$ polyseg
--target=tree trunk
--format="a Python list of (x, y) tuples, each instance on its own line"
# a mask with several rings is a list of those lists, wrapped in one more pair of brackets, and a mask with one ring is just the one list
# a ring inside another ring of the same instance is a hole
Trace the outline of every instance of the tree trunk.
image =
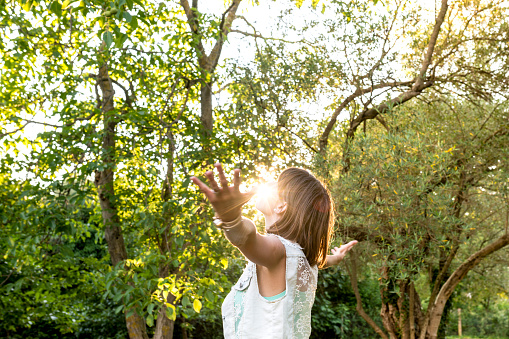
[(388, 333), (389, 333), (390, 339), (399, 339), (397, 335), (396, 334), (397, 330), (395, 325), (394, 322), (393, 315), (394, 317), (394, 309), (393, 305), (387, 304), (382, 302), (382, 306), (380, 316), (381, 314), (383, 324)]
[(207, 136), (211, 136), (213, 129), (213, 117), (212, 94), (212, 83), (207, 83), (203, 82), (201, 86), (201, 122), (206, 132)]
[[(161, 197), (162, 202), (167, 202), (172, 199), (174, 177), (173, 173), (174, 169), (174, 151), (175, 153), (174, 138), (172, 133), (170, 129), (167, 132), (167, 140), (169, 144), (168, 148), (167, 167), (165, 180), (163, 181)], [(167, 306), (162, 306), (159, 311), (156, 323), (156, 327), (153, 339), (172, 339), (174, 331), (174, 321), (168, 318), (166, 314)], [(169, 229), (171, 229), (172, 219), (172, 211), (168, 210), (164, 217), (165, 222), (164, 229), (161, 235), (162, 237), (159, 244), (160, 253), (168, 257), (171, 257), (171, 247)], [(162, 265), (159, 269), (158, 276), (161, 278), (166, 278), (169, 274), (169, 265)], [(173, 304), (175, 301), (176, 297), (169, 292), (166, 302)]]
[[(202, 41), (203, 36), (200, 28), (200, 24), (195, 13), (189, 4), (188, 0), (180, 0), (180, 3), (184, 10), (191, 31), (198, 41), (195, 47), (199, 54), (198, 61), (200, 67), (212, 77), (219, 61), (223, 45), (230, 31), (231, 26), (236, 16), (236, 12), (242, 0), (234, 0), (227, 10), (223, 13), (220, 25), (220, 33), (209, 55), (205, 51)], [(213, 83), (210, 79), (207, 83), (202, 79), (201, 88), (201, 122), (208, 136), (212, 135), (213, 126), (212, 103), (212, 85)], [(192, 7), (197, 11), (198, 2), (193, 0)]]
[(131, 339), (148, 339), (148, 335), (146, 331), (146, 325), (144, 320), (143, 317), (139, 316), (139, 315), (135, 313), (131, 316), (126, 318), (126, 324), (128, 329), (129, 337)]
[[(166, 312), (167, 307), (163, 305), (159, 310), (157, 319), (156, 323), (156, 327), (153, 339), (172, 339), (174, 332), (174, 327), (175, 321), (167, 317)], [(165, 265), (159, 268), (159, 278), (166, 278), (169, 274), (169, 266)], [(176, 298), (173, 294), (169, 293), (166, 302), (174, 304)], [(168, 255), (171, 253), (165, 253)]]
[(494, 252), (508, 245), (509, 245), (509, 234), (504, 234), (492, 243), (473, 254), (462, 264), (456, 269), (442, 287), (437, 297), (434, 305), (428, 305), (433, 308), (429, 318), (429, 323), (427, 333), (421, 333), (420, 339), (422, 339), (427, 337), (431, 339), (436, 339), (444, 308), (447, 301), (456, 287), (471, 269), (472, 269), (484, 258)]
[[(167, 317), (166, 312), (167, 306), (162, 306), (159, 311), (156, 323), (156, 327), (153, 339), (173, 339), (175, 321)], [(164, 278), (169, 275), (169, 267), (166, 265), (159, 268), (159, 277)], [(176, 298), (173, 294), (169, 293), (166, 302), (171, 303), (169, 304), (174, 304)], [(169, 253), (166, 254), (169, 255)]]
[(397, 298), (384, 294), (388, 293), (388, 289), (382, 290), (382, 303), (381, 316), (384, 327), (389, 334), (390, 338), (401, 339), (414, 339), (421, 327), (424, 319), (421, 308), (420, 298), (413, 285), (412, 280), (396, 281), (396, 283), (399, 287), (399, 294)]
[(459, 308), (457, 309), (458, 313), (458, 336), (462, 337), (462, 329), (461, 312), (461, 308)]
[(156, 326), (156, 328), (153, 339), (171, 339), (173, 338), (174, 326), (174, 321), (170, 319), (166, 316), (166, 308), (164, 305), (159, 311), (158, 315), (158, 319)]
[(358, 289), (357, 276), (357, 254), (353, 249), (351, 252), (352, 261), (351, 259), (351, 267), (349, 270), (351, 285), (355, 295), (357, 303), (356, 310), (361, 317), (373, 328), (376, 333), (380, 335), (384, 339), (388, 339), (387, 335), (383, 331), (369, 316), (363, 309), (361, 297)]
[[(94, 183), (97, 189), (100, 204), (102, 212), (102, 216), (105, 227), (105, 238), (113, 266), (127, 259), (127, 253), (121, 229), (115, 201), (116, 200), (114, 188), (114, 172), (116, 164), (115, 151), (115, 128), (117, 123), (114, 114), (111, 114), (114, 108), (113, 103), (114, 92), (111, 80), (108, 73), (108, 68), (107, 64), (103, 64), (99, 69), (98, 80), (102, 95), (102, 110), (104, 130), (102, 144), (102, 163), (105, 168), (101, 171), (96, 171)], [(144, 319), (135, 313), (129, 317), (125, 317), (129, 335), (131, 339), (148, 339)]]
[(411, 339), (415, 339), (415, 319), (414, 315), (415, 295), (415, 290), (413, 284), (413, 282), (410, 283), (409, 300), (409, 316), (410, 334), (409, 338)]

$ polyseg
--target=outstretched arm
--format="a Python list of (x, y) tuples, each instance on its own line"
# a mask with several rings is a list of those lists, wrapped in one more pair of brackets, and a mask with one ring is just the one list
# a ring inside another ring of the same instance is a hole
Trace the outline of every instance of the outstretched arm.
[(353, 240), (348, 243), (343, 245), (340, 247), (335, 247), (332, 251), (333, 255), (327, 255), (327, 259), (325, 267), (329, 267), (334, 265), (338, 265), (344, 258), (349, 250), (353, 248), (358, 242), (357, 240)]
[(239, 187), (241, 182), (239, 169), (234, 169), (234, 175), (233, 186), (229, 186), (221, 164), (217, 163), (215, 166), (217, 170), (221, 187), (216, 182), (212, 171), (207, 171), (205, 174), (208, 180), (210, 187), (195, 177), (190, 178), (197, 185), (207, 198), (216, 212), (216, 216), (220, 221), (218, 227), (223, 229), (226, 237), (233, 245), (237, 246), (242, 253), (251, 261), (259, 265), (271, 268), (278, 266), (285, 256), (285, 248), (277, 238), (264, 236), (258, 233), (254, 224), (251, 220), (242, 217), (242, 206), (249, 201), (256, 192), (252, 190), (246, 193), (241, 193)]

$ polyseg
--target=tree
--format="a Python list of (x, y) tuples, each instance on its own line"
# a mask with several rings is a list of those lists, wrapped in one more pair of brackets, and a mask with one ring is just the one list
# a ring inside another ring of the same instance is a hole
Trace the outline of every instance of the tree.
[[(391, 119), (397, 119), (399, 129), (387, 134), (375, 130), (362, 136), (356, 145), (356, 152), (351, 155), (357, 165), (348, 173), (337, 178), (338, 192), (350, 192), (341, 203), (340, 207), (343, 211), (341, 222), (349, 236), (369, 241), (373, 245), (366, 249), (375, 256), (370, 261), (380, 272), (383, 325), (391, 337), (410, 337), (412, 332), (422, 338), (436, 337), (445, 304), (459, 282), (485, 257), (509, 244), (504, 228), (507, 202), (504, 198), (507, 179), (507, 161), (503, 145), (507, 142), (507, 134), (498, 135), (497, 130), (504, 119), (505, 109), (490, 107), (495, 113), (490, 116), (486, 111), (466, 104), (452, 103), (456, 111), (448, 112), (445, 105), (435, 103), (404, 109), (393, 113)], [(414, 288), (417, 272), (431, 271), (429, 279), (431, 293), (427, 310), (422, 310), (418, 291)], [(458, 114), (463, 117), (460, 128), (453, 128)], [(480, 130), (477, 122), (483, 116), (487, 123)], [(353, 282), (355, 278), (355, 262), (351, 267)], [(471, 246), (481, 241), (477, 248)], [(362, 303), (358, 300), (361, 311)]]
[(0, 248), (3, 255), (0, 261), (0, 298), (2, 323), (0, 327), (0, 336), (5, 337), (33, 337), (42, 331), (46, 337), (59, 337), (85, 329), (95, 322), (101, 324), (102, 328), (94, 334), (98, 337), (103, 333), (108, 336), (125, 335), (125, 323), (120, 322), (113, 316), (110, 320), (116, 319), (108, 324), (101, 317), (106, 310), (112, 313), (118, 305), (108, 301), (101, 303), (101, 297), (105, 291), (104, 273), (111, 269), (105, 248), (99, 233), (98, 225), (92, 220), (93, 206), (85, 205), (79, 210), (71, 209), (65, 197), (67, 189), (58, 184), (43, 188), (28, 182), (18, 182), (12, 179), (6, 161), (1, 160), (2, 169), (0, 197), (2, 202), (0, 206)]
[[(243, 106), (266, 117), (264, 124), (275, 145), (284, 151), (290, 149), (286, 144), (307, 146), (308, 154), (315, 154), (315, 170), (322, 172), (334, 188), (340, 216), (340, 233), (372, 244), (381, 281), (383, 330), (363, 311), (362, 300), (358, 297), (358, 311), (382, 337), (401, 338), (436, 338), (446, 302), (463, 277), (484, 258), (509, 244), (500, 214), (508, 203), (504, 199), (507, 157), (504, 151), (507, 140), (506, 99), (508, 66), (504, 47), (507, 41), (506, 6), (501, 2), (442, 2), (430, 24), (420, 18), (420, 10), (407, 2), (391, 2), (385, 5), (380, 16), (374, 15), (372, 5), (362, 2), (341, 3), (333, 2), (326, 8), (337, 17), (333, 20), (309, 19), (314, 30), (321, 24), (327, 27), (326, 33), (316, 32), (316, 38), (298, 42), (289, 52), (282, 47), (289, 41), (269, 39), (253, 33), (266, 47), (258, 49), (256, 70), (245, 68), (231, 92)], [(485, 200), (473, 201), (472, 194), (478, 191), (502, 204), (498, 220), (489, 224), (491, 242), (466, 256), (459, 250), (474, 239), (463, 216), (467, 208), (486, 209)], [(323, 120), (292, 108), (306, 103), (306, 98), (333, 91), (341, 93), (327, 108), (334, 111)], [(414, 274), (427, 269), (436, 273), (429, 279), (432, 289), (429, 307), (423, 312), (420, 298), (413, 285)], [(299, 83), (298, 89), (291, 87), (302, 75), (315, 81)], [(348, 119), (336, 129), (340, 113), (347, 113)], [(356, 264), (351, 265), (353, 287), (356, 291)], [(398, 40), (408, 42), (407, 49), (393, 48)], [(413, 103), (416, 98), (430, 103), (424, 106)], [(497, 185), (497, 189), (486, 189), (486, 185)], [(375, 118), (379, 126), (367, 123)], [(389, 191), (380, 196), (382, 188)], [(327, 45), (333, 40), (340, 43)]]
[[(0, 132), (5, 160), (1, 173), (25, 173), (36, 197), (49, 187), (62, 187), (58, 194), (70, 224), (65, 232), (86, 232), (74, 213), (84, 206), (93, 206), (93, 216), (104, 233), (113, 268), (103, 281), (108, 297), (122, 305), (131, 338), (171, 338), (176, 317), (187, 319), (204, 307), (215, 306), (230, 283), (221, 272), (234, 252), (208, 223), (212, 214), (189, 184), (188, 175), (209, 165), (211, 152), (224, 160), (252, 170), (255, 164), (304, 165), (320, 172), (334, 190), (340, 218), (339, 233), (365, 240), (380, 275), (384, 328), (374, 327), (384, 337), (436, 336), (445, 304), (455, 286), (480, 259), (505, 245), (505, 236), (498, 234), (503, 220), (497, 213), (483, 234), (494, 246), (480, 248), (470, 260), (462, 244), (473, 239), (464, 210), (472, 207), (478, 215), (505, 194), (506, 156), (503, 149), (507, 134), (504, 98), (507, 94), (506, 11), (504, 1), (442, 2), (430, 22), (421, 17), (421, 8), (408, 1), (364, 1), (285, 4), (270, 36), (260, 33), (247, 17), (236, 15), (241, 1), (227, 2), (221, 15), (214, 17), (198, 10), (198, 1), (162, 2), (121, 0), (111, 3), (83, 1), (2, 3), (1, 10), (2, 55), (0, 119), (6, 124)], [(252, 63), (225, 62), (226, 73), (218, 72), (222, 48), (231, 32), (252, 38), (256, 53)], [(434, 272), (430, 306), (425, 315), (412, 279), (426, 268)], [(230, 101), (212, 108), (212, 90), (216, 83)], [(28, 129), (35, 125), (44, 126), (45, 132), (32, 137)], [(371, 324), (375, 324), (362, 309), (362, 299), (357, 297), (358, 311)], [(43, 212), (41, 205), (29, 210), (31, 221)], [(306, 110), (315, 102), (326, 102), (311, 114)], [(356, 291), (355, 264), (351, 267), (352, 289)], [(295, 12), (307, 14), (305, 20), (292, 20)], [(382, 185), (391, 185), (392, 190), (379, 197)], [(479, 190), (484, 198), (474, 201), (470, 194)], [(413, 254), (414, 263), (398, 262)], [(3, 223), (15, 229), (12, 216)], [(51, 217), (43, 225), (51, 227)]]
[[(114, 268), (105, 278), (106, 294), (122, 305), (130, 338), (148, 338), (148, 332), (153, 332), (154, 338), (171, 338), (176, 315), (188, 317), (200, 310), (203, 304), (211, 308), (220, 298), (216, 290), (230, 285), (220, 272), (227, 265), (225, 244), (218, 232), (209, 226), (210, 212), (206, 206), (197, 205), (199, 194), (189, 187), (189, 171), (202, 167), (212, 148), (228, 157), (219, 139), (212, 135), (211, 85), (222, 48), (240, 1), (234, 1), (220, 18), (199, 14), (196, 2), (164, 3), (145, 1), (121, 0), (109, 3), (98, 1), (55, 1), (2, 3), (2, 63), (2, 120), (7, 123), (2, 135), (5, 147), (14, 147), (17, 153), (20, 141), (28, 144), (30, 153), (24, 161), (11, 157), (7, 165), (30, 173), (30, 180), (40, 183), (41, 189), (59, 184), (65, 187), (61, 199), (70, 210), (78, 210), (95, 195), (103, 229), (110, 260)], [(18, 133), (35, 124), (44, 125), (46, 130), (34, 138)], [(208, 39), (217, 42), (211, 54), (207, 56), (202, 43)], [(190, 103), (202, 102), (201, 114), (196, 115)]]

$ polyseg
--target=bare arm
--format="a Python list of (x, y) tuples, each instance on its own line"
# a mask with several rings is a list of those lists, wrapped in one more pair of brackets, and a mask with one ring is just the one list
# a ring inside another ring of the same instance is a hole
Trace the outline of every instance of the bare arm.
[(244, 218), (236, 222), (242, 213), (242, 206), (255, 194), (254, 190), (247, 193), (241, 193), (239, 189), (240, 181), (240, 170), (236, 169), (234, 172), (234, 186), (228, 186), (228, 182), (223, 171), (221, 164), (214, 165), (218, 171), (221, 187), (215, 181), (213, 172), (209, 171), (205, 173), (211, 188), (195, 177), (191, 178), (204, 194), (212, 205), (218, 217), (229, 226), (223, 227), (226, 238), (234, 245), (251, 261), (258, 265), (264, 266), (270, 269), (277, 267), (285, 257), (285, 250), (280, 240), (275, 237), (261, 235), (257, 232), (254, 224), (251, 220)]
[[(249, 235), (245, 243), (238, 247), (241, 252), (246, 256), (246, 258), (258, 265), (264, 266), (270, 269), (278, 266), (285, 257), (285, 251), (284, 246), (279, 239), (275, 237), (262, 235), (257, 232), (254, 223), (250, 220), (244, 217), (243, 223), (248, 225), (252, 231)], [(228, 236), (228, 232), (225, 231), (226, 237), (230, 240)]]

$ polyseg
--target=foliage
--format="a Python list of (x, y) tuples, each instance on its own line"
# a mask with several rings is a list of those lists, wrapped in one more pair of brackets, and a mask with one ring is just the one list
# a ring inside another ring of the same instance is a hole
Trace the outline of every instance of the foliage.
[[(312, 333), (311, 338), (364, 338), (375, 337), (376, 333), (369, 327), (365, 326), (364, 321), (357, 313), (355, 296), (350, 286), (350, 279), (348, 275), (340, 269), (338, 267), (319, 271), (318, 286), (312, 312)], [(371, 316), (375, 316), (379, 312), (380, 306), (380, 301), (378, 289), (378, 281), (369, 277), (360, 283), (359, 289), (362, 296), (367, 302), (365, 308)]]
[[(407, 288), (427, 274), (446, 267), (441, 284), (464, 259), (502, 234), (508, 201), (507, 114), (507, 4), (502, 1), (452, 1), (428, 66), (421, 56), (429, 44), (435, 21), (422, 18), (420, 5), (405, 1), (287, 1), (269, 29), (270, 37), (262, 35), (245, 17), (237, 16), (234, 32), (252, 38), (253, 55), (241, 54), (236, 58), (220, 59), (226, 14), (212, 15), (196, 8), (187, 10), (177, 1), (124, 0), (42, 1), (23, 0), (15, 2), (0, 1), (0, 201), (0, 292), (2, 332), (30, 336), (44, 325), (53, 329), (47, 336), (110, 336), (114, 329), (120, 336), (126, 333), (108, 325), (126, 315), (128, 325), (134, 317), (153, 335), (158, 320), (167, 319), (192, 333), (208, 322), (216, 332), (221, 328), (217, 309), (240, 269), (239, 255), (210, 223), (212, 213), (188, 179), (217, 159), (242, 168), (249, 179), (255, 178), (261, 164), (270, 169), (294, 165), (310, 168), (324, 177), (332, 189), (338, 212), (338, 237), (364, 240), (359, 247), (368, 275), (359, 285), (366, 312), (373, 318), (376, 305), (403, 305), (394, 318), (407, 311)], [(372, 335), (354, 314), (354, 301), (345, 276), (338, 271), (322, 272), (313, 323), (315, 335)], [(205, 90), (211, 91), (220, 85), (213, 110), (212, 131), (204, 123)], [(427, 277), (426, 288), (416, 283), (420, 306), (428, 303), (436, 275)], [(219, 46), (218, 71), (203, 58), (211, 46)], [(406, 89), (421, 102), (389, 100)], [(417, 81), (426, 81), (427, 94), (413, 89)], [(450, 252), (454, 254), (450, 267), (443, 266)], [(381, 285), (381, 300), (371, 297)], [(255, 33), (240, 31), (245, 26)]]
[[(463, 335), (475, 337), (486, 337), (509, 338), (509, 325), (508, 321), (509, 317), (509, 304), (506, 299), (493, 297), (494, 301), (487, 309), (484, 305), (469, 305), (469, 308), (461, 308), (461, 318)], [(455, 309), (451, 314), (450, 326), (448, 329), (448, 334), (458, 334), (458, 314)]]
[(118, 305), (102, 298), (105, 289), (103, 275), (110, 269), (108, 256), (98, 226), (90, 221), (91, 208), (82, 207), (78, 210), (72, 210), (61, 198), (63, 193), (57, 186), (44, 189), (12, 180), (6, 170), (1, 179), (1, 223), (0, 244), (3, 255), (0, 262), (0, 275), (7, 278), (2, 279), (0, 299), (2, 324), (0, 328), (1, 335), (15, 338), (30, 337), (59, 338), (66, 335), (81, 335), (92, 332), (99, 337), (113, 337), (116, 333), (121, 337), (126, 333), (122, 317), (111, 323), (107, 318), (115, 317), (114, 310)]
[[(20, 261), (54, 251), (55, 243), (86, 237), (91, 229), (76, 215), (87, 210), (99, 240), (109, 231), (108, 220), (101, 218), (100, 200), (92, 181), (101, 173), (114, 172), (114, 196), (106, 197), (115, 205), (117, 225), (124, 233), (128, 258), (111, 269), (101, 269), (103, 280), (92, 281), (73, 275), (74, 256), (66, 244), (53, 260), (44, 262), (61, 275), (41, 277), (40, 291), (32, 285), (28, 289), (39, 298), (39, 293), (52, 295), (48, 303), (61, 298), (60, 308), (66, 309), (65, 295), (54, 296), (51, 287), (66, 271), (71, 280), (105, 289), (104, 297), (120, 305), (115, 312), (133, 310), (126, 315), (141, 314), (149, 327), (154, 325), (160, 308), (172, 320), (178, 315), (191, 318), (204, 307), (214, 307), (220, 300), (219, 292), (230, 284), (220, 272), (227, 266), (226, 255), (232, 251), (218, 231), (210, 227), (210, 210), (200, 203), (199, 193), (189, 186), (189, 171), (201, 169), (207, 156), (199, 146), (203, 141), (198, 115), (186, 105), (197, 101), (197, 82), (207, 75), (191, 62), (196, 57), (194, 36), (187, 31), (187, 23), (178, 4), (121, 0), (110, 4), (101, 1), (63, 2), (53, 1), (10, 3), (2, 7), (2, 97), (1, 116), (7, 127), (23, 127), (34, 121), (45, 126), (45, 130), (37, 135), (4, 134), (2, 154), (6, 155), (4, 165), (19, 173), (30, 173), (24, 185), (16, 185), (19, 195), (35, 199), (19, 199), (22, 206), (3, 215), (7, 240), (4, 244), (19, 244), (10, 249), (9, 259), (18, 264), (9, 266), (25, 274), (39, 266), (31, 261), (22, 266)], [(63, 333), (77, 330), (78, 323), (73, 314), (61, 311), (53, 314)], [(216, 35), (217, 18), (203, 18), (204, 39)], [(207, 142), (218, 151), (217, 156), (228, 160), (221, 138), (208, 138)], [(21, 236), (35, 240), (25, 245), (23, 239), (11, 238), (15, 231), (24, 231), (28, 226), (32, 229)], [(20, 142), (29, 147), (20, 158), (7, 153), (12, 146), (17, 156)], [(115, 142), (109, 150), (103, 142), (113, 130)], [(104, 91), (104, 82), (108, 82), (120, 95)], [(75, 303), (80, 290), (74, 290), (68, 303)], [(29, 256), (19, 248), (24, 245), (33, 251)], [(30, 320), (21, 318), (18, 325), (29, 326)], [(110, 257), (115, 253), (112, 244), (108, 244)], [(21, 310), (21, 306), (11, 305), (10, 309)], [(168, 302), (168, 295), (172, 295), (176, 300)], [(88, 317), (83, 310), (79, 317)], [(44, 122), (36, 121), (43, 115)]]
[[(508, 258), (506, 250), (499, 253), (489, 262), (483, 263), (472, 272), (472, 275), (467, 276), (460, 286), (459, 291), (453, 300), (453, 310), (450, 317), (450, 325), (447, 329), (447, 333), (451, 335), (458, 333), (458, 314), (457, 309), (461, 309), (461, 313), (462, 331), (464, 335), (480, 337), (494, 337), (505, 338), (509, 337), (509, 324), (507, 320), (509, 319), (509, 303), (508, 299), (509, 281), (509, 271), (505, 264)], [(494, 264), (499, 262), (501, 265)]]
[[(452, 249), (458, 247), (458, 253), (452, 269), (469, 256), (476, 244), (481, 247), (504, 231), (506, 197), (508, 177), (506, 151), (507, 135), (496, 138), (499, 129), (507, 130), (504, 104), (481, 103), (474, 106), (466, 102), (448, 101), (443, 97), (435, 102), (431, 96), (428, 104), (414, 104), (392, 112), (386, 118), (394, 128), (387, 133), (375, 127), (358, 136), (349, 150), (352, 162), (349, 172), (345, 174), (338, 169), (334, 174), (334, 194), (337, 198), (341, 226), (348, 236), (361, 240), (368, 240), (369, 244), (364, 245), (365, 260), (377, 272), (383, 287), (384, 303), (397, 303), (402, 294), (401, 282), (416, 280), (418, 272), (439, 270)], [(432, 288), (437, 275), (433, 275), (428, 282)], [(454, 107), (454, 111), (448, 110), (448, 106)]]

